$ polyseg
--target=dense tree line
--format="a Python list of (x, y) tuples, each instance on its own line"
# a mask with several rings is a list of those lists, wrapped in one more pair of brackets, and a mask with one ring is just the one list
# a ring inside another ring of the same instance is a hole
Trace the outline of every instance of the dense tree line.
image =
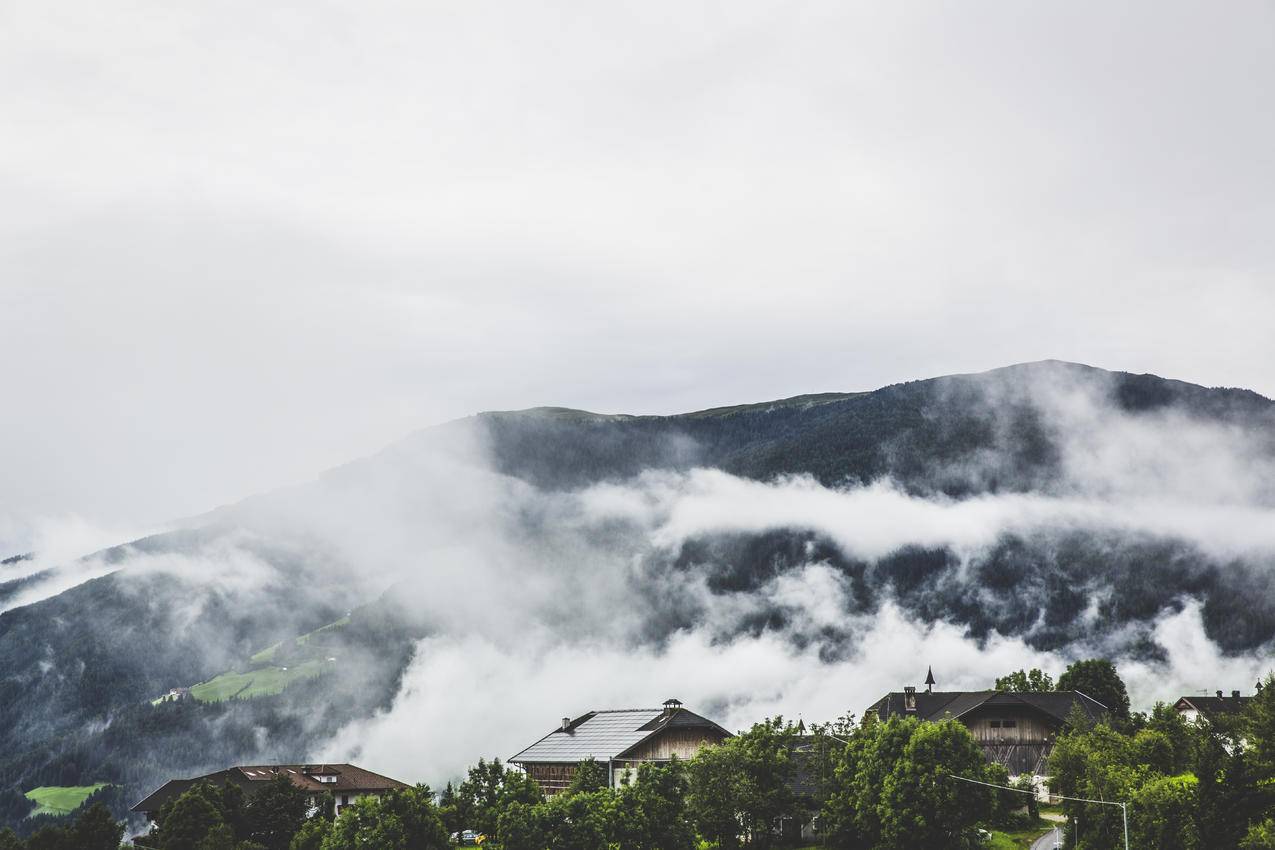
[[(1169, 705), (1159, 704), (1148, 714), (1133, 714), (1123, 723), (1118, 717), (1092, 726), (1082, 717), (1073, 717), (1065, 734), (1059, 737), (1050, 760), (1051, 790), (1068, 796), (1127, 803), (1130, 846), (1178, 850), (1275, 850), (1275, 677), (1268, 677), (1243, 712), (1215, 717), (1207, 722), (1188, 722)], [(1067, 846), (1087, 850), (1123, 847), (1123, 812), (1116, 806), (1064, 801), (1064, 812), (1069, 816)]]

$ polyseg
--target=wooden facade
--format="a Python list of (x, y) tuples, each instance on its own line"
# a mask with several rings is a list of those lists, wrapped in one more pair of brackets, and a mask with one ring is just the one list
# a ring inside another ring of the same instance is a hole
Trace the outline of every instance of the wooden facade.
[(694, 756), (702, 746), (719, 743), (727, 736), (711, 727), (671, 727), (643, 742), (624, 755), (624, 760), (636, 762), (653, 761), (667, 761), (675, 757), (685, 760)]
[(975, 739), (981, 743), (1025, 743), (1037, 744), (1049, 742), (1056, 736), (1059, 726), (1053, 719), (1025, 707), (1021, 709), (1000, 707), (979, 710), (962, 718), (962, 722), (967, 726)]
[(1040, 775), (1044, 772), (1055, 740), (1072, 712), (1079, 711), (1092, 721), (1107, 713), (1104, 705), (1077, 691), (1017, 692), (936, 692), (929, 688), (921, 692), (916, 687), (905, 687), (902, 692), (891, 692), (867, 709), (881, 719), (913, 717), (928, 721), (957, 720), (967, 727), (982, 749), (987, 760), (1005, 766), (1012, 777), (1021, 774)]
[(531, 763), (523, 765), (526, 771), (537, 783), (546, 795), (552, 795), (564, 791), (569, 787), (577, 769), (577, 765), (569, 763)]

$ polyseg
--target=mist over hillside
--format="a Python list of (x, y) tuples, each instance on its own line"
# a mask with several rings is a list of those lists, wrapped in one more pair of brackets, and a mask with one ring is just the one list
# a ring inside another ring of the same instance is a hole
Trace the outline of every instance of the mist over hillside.
[[(113, 781), (139, 792), (165, 778), (239, 761), (357, 760), (402, 779), (443, 782), (480, 755), (507, 756), (565, 715), (608, 706), (651, 704), (671, 695), (732, 727), (778, 712), (818, 719), (862, 710), (884, 691), (915, 683), (931, 664), (944, 688), (977, 688), (1022, 665), (1059, 672), (1069, 659), (1100, 654), (1116, 658), (1140, 706), (1200, 689), (1249, 687), (1270, 666), (1275, 617), (1275, 403), (1247, 390), (1216, 389), (1054, 361), (890, 386), (873, 392), (823, 394), (674, 416), (601, 415), (557, 408), (487, 413), (426, 430), (303, 485), (248, 499), (153, 536), (70, 562), (36, 554), (0, 564), (0, 712), (15, 719), (0, 735), (0, 817), (22, 816), (18, 792), (38, 784)], [(303, 658), (322, 667), (321, 675), (257, 698), (218, 703), (150, 703), (168, 690), (251, 668), (262, 651), (329, 625), (321, 647)]]

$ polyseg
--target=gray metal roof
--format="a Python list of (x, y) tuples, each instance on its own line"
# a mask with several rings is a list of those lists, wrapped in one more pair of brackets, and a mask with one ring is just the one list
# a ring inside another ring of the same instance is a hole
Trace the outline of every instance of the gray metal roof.
[(663, 709), (629, 709), (592, 712), (573, 722), (567, 731), (556, 730), (511, 758), (510, 762), (579, 762), (591, 757), (600, 762), (609, 761), (640, 742), (651, 734), (651, 730), (641, 728), (662, 716)]
[(648, 738), (672, 726), (706, 727), (723, 737), (731, 737), (729, 732), (711, 721), (681, 707), (671, 709), (633, 709), (594, 711), (572, 721), (566, 729), (557, 729), (508, 760), (513, 763), (577, 763), (590, 757), (602, 763), (619, 757)]

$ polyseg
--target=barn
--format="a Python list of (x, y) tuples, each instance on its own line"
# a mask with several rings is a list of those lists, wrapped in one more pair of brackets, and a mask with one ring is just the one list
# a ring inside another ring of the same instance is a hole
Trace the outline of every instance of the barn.
[(933, 691), (933, 674), (927, 677), (927, 689), (920, 693), (914, 686), (888, 694), (866, 709), (882, 720), (897, 717), (911, 717), (934, 722), (952, 718), (965, 725), (982, 748), (987, 761), (1005, 765), (1011, 777), (1025, 774), (1043, 776), (1053, 744), (1072, 712), (1078, 710), (1092, 722), (1108, 712), (1104, 705), (1078, 691), (1027, 692), (965, 691), (943, 692)]
[(731, 736), (730, 732), (712, 721), (687, 709), (677, 699), (669, 699), (658, 709), (627, 709), (590, 711), (574, 719), (563, 717), (559, 725), (543, 737), (508, 760), (526, 771), (540, 786), (546, 795), (553, 795), (568, 788), (579, 765), (591, 758), (606, 768), (609, 783), (614, 787), (634, 778), (639, 764), (667, 762), (674, 758), (689, 759), (703, 746), (716, 744)]

